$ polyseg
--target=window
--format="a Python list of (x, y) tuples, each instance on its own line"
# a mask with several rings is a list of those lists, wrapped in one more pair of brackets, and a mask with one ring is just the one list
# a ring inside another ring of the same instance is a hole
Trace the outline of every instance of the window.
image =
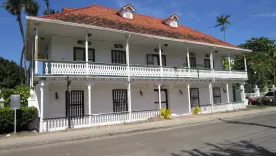
[(264, 95), (266, 96), (273, 96), (273, 92), (269, 92)]
[[(158, 54), (148, 54), (147, 57), (147, 65), (160, 65), (159, 56)], [(166, 56), (164, 55), (162, 55), (162, 65), (165, 66), (166, 66)]]
[(199, 96), (199, 89), (197, 88), (191, 88), (190, 91), (190, 97), (191, 103), (191, 107), (199, 106), (200, 105)]
[(214, 87), (213, 90), (213, 96), (214, 104), (218, 104), (221, 103), (221, 97), (220, 88), (218, 87)]
[(117, 89), (112, 91), (113, 95), (113, 112), (123, 112), (128, 111), (127, 93), (127, 90), (125, 89)]
[[(74, 61), (84, 61), (86, 60), (85, 55), (85, 48), (75, 47), (74, 50)], [(88, 51), (88, 61), (91, 62), (95, 62), (95, 49), (93, 49), (89, 48)]]
[[(193, 68), (197, 68), (196, 59), (195, 57), (190, 57), (189, 61), (190, 59), (190, 67)], [(188, 68), (188, 61), (186, 56), (186, 60), (187, 66)]]
[(126, 52), (124, 51), (113, 50), (111, 51), (112, 59), (112, 63), (121, 64), (126, 64)]
[(210, 63), (210, 59), (204, 59), (204, 63), (205, 69), (210, 69), (211, 68)]

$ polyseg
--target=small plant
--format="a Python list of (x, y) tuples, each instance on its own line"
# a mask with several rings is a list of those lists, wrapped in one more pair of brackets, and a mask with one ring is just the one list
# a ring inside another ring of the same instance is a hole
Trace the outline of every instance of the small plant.
[(195, 106), (192, 110), (192, 113), (195, 115), (199, 114), (201, 112), (201, 108), (199, 106)]
[(160, 112), (160, 117), (164, 119), (170, 119), (171, 115), (171, 111), (168, 109), (161, 109)]

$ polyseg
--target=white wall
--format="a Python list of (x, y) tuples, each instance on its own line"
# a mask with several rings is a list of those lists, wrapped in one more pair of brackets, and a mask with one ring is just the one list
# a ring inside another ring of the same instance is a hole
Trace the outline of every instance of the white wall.
[[(77, 39), (54, 36), (52, 36), (49, 46), (50, 51), (48, 55), (48, 60), (73, 60), (73, 47), (84, 47), (86, 46), (77, 44)], [(111, 63), (111, 50), (120, 50), (125, 51), (125, 46), (123, 41), (118, 44), (123, 44), (124, 48), (116, 49), (114, 46), (115, 42), (108, 42), (92, 41), (92, 45), (88, 46), (95, 49), (95, 54), (96, 62), (105, 63)], [(130, 44), (130, 64), (136, 64), (147, 65), (147, 54), (159, 54), (158, 52), (154, 52), (154, 48), (158, 48), (157, 45), (148, 46), (144, 45), (140, 45)], [(181, 49), (168, 46), (169, 47), (163, 47), (163, 55), (166, 55), (167, 66), (172, 66), (183, 67), (186, 62), (186, 48)], [(210, 55), (210, 52), (207, 48), (206, 51), (195, 51), (197, 63), (198, 64), (204, 65), (204, 58), (210, 58), (205, 56), (206, 54)], [(215, 53), (214, 55), (215, 65), (215, 69), (222, 69), (221, 60), (221, 56)]]
[[(66, 84), (51, 84), (44, 87), (44, 118), (65, 117), (65, 96)], [(92, 114), (105, 113), (113, 112), (113, 108), (112, 89), (126, 89), (127, 86), (123, 84), (114, 86), (113, 85), (107, 86), (103, 86), (99, 85), (95, 87), (92, 86), (91, 93), (91, 100), (92, 106), (91, 110)], [(136, 85), (132, 87), (132, 111), (143, 110), (158, 109), (159, 105), (154, 103), (156, 97), (155, 96), (154, 89), (158, 89), (155, 87), (150, 87), (138, 86)], [(167, 89), (168, 93), (168, 103), (173, 115), (181, 115), (189, 113), (187, 89), (185, 86), (179, 86), (174, 86), (164, 87), (162, 88)], [(200, 105), (209, 104), (210, 105), (208, 83), (200, 84), (191, 84), (191, 88), (199, 88), (199, 95)], [(86, 83), (76, 87), (72, 84), (71, 90), (84, 90), (84, 106), (85, 114), (88, 114), (88, 91)], [(213, 84), (213, 87), (220, 87), (221, 93), (221, 102), (226, 104), (227, 100), (226, 92), (223, 92), (223, 88), (226, 88), (224, 84)], [(38, 84), (35, 89), (39, 105), (38, 106), (40, 111), (40, 87)], [(230, 83), (229, 86), (230, 101), (234, 100), (233, 99), (232, 90), (232, 86)], [(55, 98), (56, 91), (58, 94), (58, 99)], [(142, 96), (140, 93), (140, 89), (143, 94)], [(181, 90), (182, 94), (178, 91)]]

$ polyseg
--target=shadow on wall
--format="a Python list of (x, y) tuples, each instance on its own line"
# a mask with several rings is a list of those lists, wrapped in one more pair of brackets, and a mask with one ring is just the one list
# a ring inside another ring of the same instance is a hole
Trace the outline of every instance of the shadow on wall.
[[(237, 143), (233, 142), (231, 142), (223, 144), (216, 144), (206, 143), (204, 147), (201, 149), (195, 149), (188, 151), (182, 150), (181, 152), (177, 154), (175, 153), (171, 153), (171, 156), (184, 156), (188, 155), (193, 156), (229, 156), (227, 155), (236, 156), (275, 156), (276, 154), (275, 150), (274, 152), (270, 150), (257, 145), (252, 144), (251, 142), (245, 141), (241, 141)], [(207, 150), (207, 152), (204, 151)]]

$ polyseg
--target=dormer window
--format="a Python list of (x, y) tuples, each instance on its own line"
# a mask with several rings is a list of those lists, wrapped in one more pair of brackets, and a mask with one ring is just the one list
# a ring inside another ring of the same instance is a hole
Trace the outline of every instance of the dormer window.
[(119, 15), (125, 18), (129, 19), (133, 19), (133, 14), (135, 11), (135, 9), (129, 4), (127, 5), (122, 7), (118, 12)]
[(169, 26), (174, 27), (178, 27), (178, 23), (179, 17), (175, 14), (171, 16), (170, 16), (164, 20), (163, 19), (163, 23), (167, 24)]

